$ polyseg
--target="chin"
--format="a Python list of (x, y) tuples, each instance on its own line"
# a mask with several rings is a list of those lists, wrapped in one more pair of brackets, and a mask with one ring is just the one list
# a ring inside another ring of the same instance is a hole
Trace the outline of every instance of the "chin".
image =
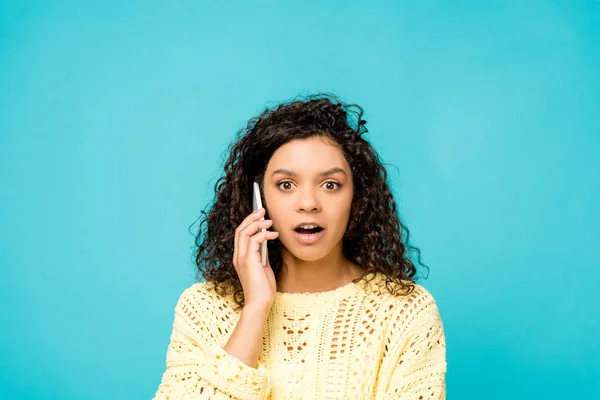
[(288, 247), (282, 244), (293, 257), (306, 262), (318, 261), (326, 257), (333, 249), (329, 249), (324, 246), (320, 245), (307, 246), (297, 245)]
[(305, 251), (300, 254), (291, 252), (296, 258), (305, 262), (310, 262), (317, 261), (323, 259), (326, 255), (320, 253), (322, 252), (315, 252)]

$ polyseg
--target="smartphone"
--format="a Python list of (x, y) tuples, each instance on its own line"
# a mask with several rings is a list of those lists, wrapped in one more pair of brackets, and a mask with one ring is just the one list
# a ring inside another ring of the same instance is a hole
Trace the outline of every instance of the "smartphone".
[[(253, 211), (257, 210), (263, 207), (262, 202), (259, 186), (257, 182), (253, 182)], [(263, 267), (266, 266), (266, 259), (267, 241), (262, 242), (260, 245), (261, 263)], [(264, 228), (259, 231), (266, 231)], [(264, 221), (264, 216), (260, 219)]]

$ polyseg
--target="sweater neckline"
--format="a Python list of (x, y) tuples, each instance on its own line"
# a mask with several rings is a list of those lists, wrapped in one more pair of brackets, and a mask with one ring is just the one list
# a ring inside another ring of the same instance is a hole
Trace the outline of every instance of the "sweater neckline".
[(274, 303), (284, 306), (298, 306), (307, 305), (326, 304), (344, 299), (358, 293), (363, 292), (362, 280), (357, 283), (353, 281), (334, 289), (320, 292), (299, 292), (295, 293), (283, 292), (276, 292), (275, 295)]

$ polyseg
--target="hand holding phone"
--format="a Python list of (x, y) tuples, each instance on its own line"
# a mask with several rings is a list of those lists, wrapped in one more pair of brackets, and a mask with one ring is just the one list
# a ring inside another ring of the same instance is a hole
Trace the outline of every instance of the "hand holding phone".
[(279, 232), (266, 230), (273, 224), (272, 220), (263, 218), (267, 211), (263, 208), (258, 183), (253, 184), (253, 209), (258, 210), (246, 216), (242, 222), (235, 228), (233, 263), (243, 290), (244, 304), (240, 318), (228, 341), (224, 347), (225, 351), (241, 360), (246, 364), (256, 368), (262, 340), (263, 332), (269, 312), (277, 293), (277, 283), (275, 275), (267, 256), (266, 240), (274, 240), (279, 236)]
[(277, 284), (275, 276), (268, 259), (266, 244), (268, 240), (274, 240), (279, 236), (279, 232), (266, 230), (273, 224), (272, 220), (263, 218), (267, 211), (262, 206), (257, 184), (254, 190), (253, 208), (258, 210), (248, 215), (238, 226), (235, 231), (233, 260), (232, 260), (244, 292), (245, 306), (249, 306), (253, 309), (257, 307), (270, 307), (275, 297)]

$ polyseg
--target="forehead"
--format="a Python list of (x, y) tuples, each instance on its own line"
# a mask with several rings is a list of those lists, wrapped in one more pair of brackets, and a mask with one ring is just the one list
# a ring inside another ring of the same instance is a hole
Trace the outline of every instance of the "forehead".
[(293, 140), (279, 147), (273, 154), (267, 166), (267, 171), (271, 171), (278, 168), (284, 168), (294, 170), (299, 173), (312, 171), (317, 172), (334, 167), (339, 167), (349, 171), (349, 166), (342, 152), (336, 145), (324, 138), (320, 137), (300, 140)]

